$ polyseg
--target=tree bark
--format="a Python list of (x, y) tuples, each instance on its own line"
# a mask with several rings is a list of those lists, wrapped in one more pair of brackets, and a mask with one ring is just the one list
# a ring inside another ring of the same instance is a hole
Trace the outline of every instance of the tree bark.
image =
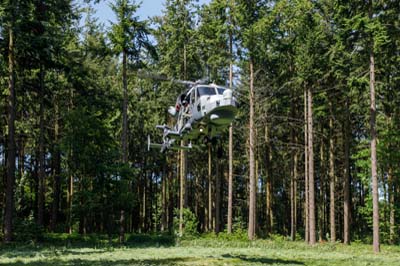
[[(228, 146), (229, 153), (229, 163), (228, 186), (228, 206), (227, 227), (227, 233), (230, 234), (232, 233), (232, 218), (233, 190), (233, 124), (231, 123), (229, 127), (229, 148)], [(233, 40), (232, 33), (230, 30), (229, 35), (229, 48), (231, 60), (230, 59), (229, 74), (229, 87), (232, 91), (233, 85), (233, 58), (232, 60), (233, 54)]]
[(304, 128), (304, 139), (305, 143), (304, 146), (305, 152), (304, 150), (305, 158), (304, 164), (305, 168), (305, 207), (304, 205), (305, 213), (305, 242), (308, 243), (309, 241), (309, 205), (308, 178), (309, 174), (308, 167), (309, 167), (308, 162), (309, 155), (308, 144), (308, 120), (307, 93), (308, 95), (306, 88), (304, 91), (304, 121), (305, 119)]
[[(296, 185), (297, 173), (297, 150), (292, 150), (291, 168), (291, 175), (290, 190), (290, 194), (291, 216), (291, 231), (290, 235), (292, 241), (295, 241), (296, 235), (296, 222), (297, 224), (296, 217), (296, 193), (297, 195), (296, 189), (297, 183)], [(296, 142), (294, 134), (295, 134), (294, 130), (292, 128), (291, 130), (291, 139), (292, 143)], [(294, 105), (292, 108), (292, 115), (294, 115)]]
[(323, 241), (324, 229), (323, 223), (324, 219), (324, 203), (323, 205), (324, 200), (323, 199), (325, 191), (324, 190), (325, 176), (326, 172), (325, 168), (324, 143), (325, 139), (323, 138), (324, 134), (323, 127), (321, 127), (321, 135), (322, 135), (320, 143), (320, 177), (319, 198), (319, 203), (320, 203), (317, 208), (318, 208), (318, 241), (321, 242)]
[(38, 224), (44, 227), (44, 222), (45, 200), (45, 159), (44, 136), (44, 95), (44, 72), (43, 67), (41, 64), (39, 75), (39, 87), (40, 85), (39, 92), (40, 105), (39, 116), (39, 135), (38, 152), (39, 160), (38, 158), (39, 168), (38, 174), (39, 184), (38, 207)]
[(374, 54), (372, 46), (370, 52), (370, 119), (371, 141), (371, 164), (372, 186), (373, 208), (373, 249), (376, 254), (380, 252), (379, 213), (379, 201), (378, 188), (377, 165), (377, 154), (376, 147), (377, 143), (376, 122), (376, 113), (375, 90), (375, 77), (374, 58)]
[(266, 145), (265, 158), (265, 172), (266, 176), (265, 189), (266, 193), (265, 197), (266, 203), (266, 222), (267, 234), (271, 234), (273, 230), (273, 221), (272, 200), (272, 183), (271, 160), (271, 149), (268, 124), (265, 127), (265, 135), (264, 137)]
[(215, 194), (215, 226), (214, 230), (217, 235), (220, 231), (220, 227), (221, 205), (221, 197), (220, 192), (221, 180), (221, 176), (220, 176), (223, 171), (222, 171), (220, 162), (218, 157), (216, 164), (216, 175)]
[(256, 187), (255, 166), (254, 143), (254, 100), (254, 76), (253, 63), (251, 59), (249, 63), (250, 71), (250, 85), (249, 106), (250, 110), (249, 123), (249, 199), (250, 197), (249, 204), (249, 215), (248, 234), (248, 238), (252, 241), (255, 237), (255, 223), (256, 201)]
[(208, 230), (211, 231), (212, 231), (213, 227), (212, 226), (213, 217), (212, 212), (212, 177), (211, 168), (212, 170), (211, 151), (211, 146), (209, 143), (208, 148)]
[(344, 182), (343, 186), (344, 194), (343, 216), (344, 220), (343, 226), (344, 224), (343, 230), (344, 244), (350, 244), (350, 162), (349, 139), (349, 130), (350, 124), (348, 112), (349, 112), (348, 105), (348, 101), (346, 101), (346, 106), (344, 128)]
[(335, 145), (334, 140), (334, 136), (333, 113), (333, 105), (331, 101), (329, 104), (330, 111), (329, 124), (330, 131), (329, 150), (329, 169), (330, 191), (330, 238), (332, 243), (336, 242), (335, 213), (335, 180), (334, 147)]
[[(122, 144), (122, 160), (124, 164), (128, 164), (128, 116), (127, 111), (128, 107), (128, 103), (127, 80), (127, 54), (125, 50), (123, 50), (122, 55), (122, 73), (123, 91), (123, 95), (122, 118), (123, 118), (122, 125), (122, 136), (121, 140)], [(125, 242), (125, 230), (124, 226), (125, 216), (125, 211), (120, 209), (120, 221), (119, 238), (119, 242), (121, 243)]]
[(167, 166), (167, 161), (164, 161), (163, 167), (162, 178), (162, 186), (161, 191), (162, 203), (161, 222), (161, 230), (162, 232), (166, 231), (167, 227), (167, 182), (168, 169)]
[(7, 156), (7, 167), (6, 190), (5, 202), (4, 225), (4, 242), (7, 243), (11, 242), (13, 237), (13, 215), (15, 207), (14, 200), (15, 178), (15, 112), (16, 98), (15, 91), (14, 54), (14, 35), (12, 25), (10, 25), (9, 32), (9, 38), (8, 55), (9, 63), (8, 67), (9, 77), (8, 88), (9, 92), (8, 99), (8, 115), (7, 119), (8, 125)]
[(313, 157), (314, 159), (313, 150), (313, 122), (312, 99), (312, 92), (310, 88), (308, 88), (308, 146), (308, 151), (309, 179), (309, 218), (309, 241), (310, 245), (314, 245), (316, 242), (316, 232), (315, 221), (316, 223), (315, 214), (315, 202), (314, 179), (314, 162)]
[[(180, 206), (179, 225), (179, 232), (182, 237), (183, 233), (183, 222), (184, 224), (183, 210), (185, 207), (185, 194), (186, 180), (186, 156), (185, 151), (181, 150), (180, 153)], [(183, 140), (181, 142), (181, 146), (182, 146), (186, 145), (185, 144)]]
[(392, 166), (390, 166), (388, 172), (388, 179), (389, 207), (389, 240), (390, 244), (394, 244), (396, 235), (395, 232), (396, 227), (395, 224), (395, 200), (394, 196), (395, 188), (394, 190), (393, 170)]
[(55, 114), (54, 135), (53, 168), (53, 175), (54, 179), (53, 184), (53, 197), (51, 221), (51, 230), (54, 232), (57, 224), (60, 199), (61, 185), (61, 159), (59, 145), (59, 124), (58, 120), (59, 120), (58, 102), (56, 99), (55, 108)]
[[(69, 168), (67, 188), (67, 209), (68, 207), (67, 216), (67, 231), (70, 235), (72, 232), (72, 208), (74, 189), (74, 181), (72, 171), (70, 164), (68, 166)], [(69, 95), (70, 97), (69, 102), (68, 111), (71, 111), (73, 107), (73, 99), (74, 95), (73, 90), (74, 89), (70, 88)], [(69, 159), (72, 160), (73, 156), (73, 152), (72, 147), (69, 147)]]

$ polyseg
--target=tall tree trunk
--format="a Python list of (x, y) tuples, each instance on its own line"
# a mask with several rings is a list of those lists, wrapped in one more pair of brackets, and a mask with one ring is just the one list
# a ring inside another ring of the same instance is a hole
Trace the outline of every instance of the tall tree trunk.
[(212, 231), (213, 227), (212, 226), (213, 217), (212, 212), (213, 212), (212, 207), (212, 175), (211, 171), (212, 167), (211, 154), (211, 144), (209, 144), (208, 147), (208, 230), (211, 231)]
[(221, 166), (219, 158), (218, 158), (216, 162), (216, 175), (215, 194), (215, 226), (214, 230), (217, 235), (220, 231), (220, 227), (221, 205), (221, 194), (220, 190), (221, 182), (221, 176), (220, 176), (223, 172), (221, 168), (223, 166)]
[(228, 183), (228, 204), (227, 225), (227, 233), (230, 234), (232, 233), (232, 227), (233, 207), (233, 127), (232, 122), (229, 127), (229, 160), (228, 158), (229, 162)]
[(395, 224), (395, 200), (394, 196), (395, 188), (394, 190), (393, 170), (392, 166), (390, 166), (388, 172), (388, 179), (389, 207), (389, 242), (394, 245), (396, 235), (395, 232), (396, 227)]
[(39, 75), (39, 87), (40, 85), (39, 92), (40, 105), (39, 116), (39, 130), (38, 157), (39, 169), (38, 174), (39, 184), (38, 207), (38, 224), (44, 227), (44, 222), (45, 200), (45, 159), (44, 136), (44, 104), (44, 73), (43, 67), (41, 64)]
[[(186, 182), (186, 156), (185, 151), (181, 150), (180, 153), (180, 206), (179, 225), (179, 232), (182, 237), (183, 233), (183, 222), (184, 224), (183, 210), (185, 207), (185, 198), (186, 190), (185, 192)], [(185, 144), (183, 140), (181, 142), (181, 146), (182, 146), (186, 145)]]
[(24, 174), (25, 168), (25, 145), (22, 133), (19, 139), (19, 141), (18, 150), (19, 148), (18, 157), (19, 157), (18, 162), (18, 169), (20, 182), (19, 183), (20, 198), (18, 204), (21, 209), (25, 208), (25, 204), (24, 200), (25, 196), (25, 192), (24, 188), (25, 184)]
[(146, 232), (147, 220), (147, 201), (146, 203), (147, 197), (147, 178), (148, 178), (146, 169), (144, 171), (142, 185), (142, 201), (141, 220), (141, 232), (145, 233)]
[(9, 91), (8, 102), (8, 131), (7, 150), (8, 148), (7, 157), (7, 171), (5, 204), (4, 223), (4, 242), (8, 243), (12, 241), (13, 233), (13, 214), (15, 210), (14, 201), (15, 177), (15, 110), (16, 100), (15, 89), (14, 58), (14, 35), (12, 27), (14, 25), (10, 25), (9, 32), (9, 40), (8, 55), (9, 63), (8, 67), (9, 75), (9, 82), (8, 87)]
[(266, 179), (265, 186), (266, 196), (265, 194), (266, 200), (266, 222), (267, 232), (268, 234), (272, 234), (273, 228), (273, 221), (272, 200), (272, 183), (271, 160), (271, 149), (268, 125), (265, 125), (265, 137), (264, 135), (266, 145), (265, 158), (265, 171)]
[(315, 214), (315, 195), (314, 186), (315, 188), (314, 181), (314, 171), (313, 138), (313, 125), (312, 92), (309, 86), (308, 91), (308, 144), (309, 150), (308, 148), (309, 181), (309, 212), (309, 241), (310, 245), (314, 245), (316, 242), (316, 232), (315, 221), (316, 223)]
[(325, 139), (323, 138), (324, 134), (323, 127), (321, 127), (321, 132), (320, 153), (320, 177), (319, 198), (319, 203), (320, 203), (317, 208), (318, 208), (318, 241), (321, 242), (323, 241), (324, 229), (323, 223), (324, 215), (323, 216), (324, 210), (324, 204), (323, 206), (324, 199), (323, 201), (325, 191), (324, 188), (326, 170), (325, 169), (324, 143)]
[(331, 242), (336, 242), (335, 213), (335, 174), (334, 147), (335, 145), (334, 140), (334, 136), (333, 113), (333, 105), (331, 101), (329, 104), (330, 111), (329, 124), (330, 131), (329, 150), (329, 163), (330, 195), (330, 234)]
[(343, 215), (344, 221), (343, 226), (343, 230), (344, 244), (350, 244), (350, 163), (349, 138), (350, 138), (349, 134), (349, 130), (350, 124), (348, 112), (349, 112), (348, 107), (348, 101), (346, 101), (346, 107), (344, 125), (344, 164), (344, 178), (343, 187), (344, 193), (343, 191), (344, 196)]
[(371, 164), (372, 186), (373, 208), (373, 249), (375, 253), (380, 252), (379, 213), (379, 201), (378, 188), (377, 165), (377, 154), (376, 147), (377, 143), (376, 122), (376, 113), (375, 90), (375, 74), (374, 59), (373, 44), (370, 49), (370, 119), (371, 141)]
[[(73, 177), (72, 170), (70, 165), (68, 165), (69, 168), (67, 190), (67, 209), (68, 207), (67, 216), (67, 231), (70, 235), (72, 232), (72, 208), (74, 189), (74, 182)], [(71, 111), (73, 107), (73, 99), (74, 95), (73, 90), (71, 87), (69, 92), (70, 94), (70, 100), (68, 108), (68, 111)], [(73, 155), (73, 151), (72, 147), (69, 147), (69, 151), (68, 158), (69, 156), (69, 161), (72, 161)]]
[(174, 178), (174, 172), (172, 168), (170, 172), (169, 170), (168, 181), (168, 213), (167, 218), (168, 228), (169, 232), (173, 232), (173, 225), (174, 199), (174, 193), (175, 189), (174, 182), (176, 178)]
[(72, 174), (70, 174), (68, 178), (68, 184), (67, 199), (68, 211), (67, 222), (68, 226), (67, 231), (70, 235), (72, 232), (72, 212), (74, 188), (74, 183)]
[(161, 231), (164, 232), (167, 228), (167, 174), (168, 170), (167, 165), (167, 161), (164, 161), (163, 168), (161, 186), (162, 186), (161, 191), (162, 204), (161, 219)]
[(254, 171), (255, 171), (255, 161), (254, 148), (255, 148), (254, 144), (255, 140), (254, 125), (254, 76), (253, 63), (251, 58), (249, 63), (250, 71), (250, 85), (249, 106), (250, 110), (249, 123), (249, 200), (249, 213), (248, 236), (249, 240), (253, 240), (255, 236), (255, 224), (256, 202), (256, 179)]
[[(124, 48), (122, 55), (123, 62), (122, 63), (122, 72), (123, 92), (123, 96), (122, 117), (123, 121), (122, 122), (122, 136), (121, 140), (122, 144), (122, 160), (124, 164), (128, 164), (128, 115), (127, 111), (128, 107), (128, 103), (127, 80), (127, 54)], [(125, 216), (125, 212), (122, 208), (120, 211), (120, 217), (119, 240), (120, 244), (125, 242), (125, 230), (124, 226)]]
[(61, 162), (59, 144), (59, 114), (58, 107), (59, 109), (57, 98), (55, 101), (55, 114), (54, 135), (54, 139), (53, 162), (53, 175), (54, 179), (53, 184), (53, 201), (52, 205), (51, 226), (51, 230), (54, 232), (56, 226), (58, 221), (58, 214), (60, 203), (59, 205), (60, 200), (61, 184)]
[(309, 188), (308, 179), (309, 175), (308, 166), (309, 168), (308, 160), (309, 156), (308, 143), (308, 119), (307, 94), (308, 94), (306, 89), (304, 89), (304, 121), (305, 119), (304, 128), (304, 142), (305, 142), (304, 146), (305, 152), (304, 150), (305, 158), (304, 162), (305, 170), (305, 200), (305, 204), (304, 208), (305, 212), (305, 220), (304, 224), (305, 228), (305, 242), (308, 243), (309, 241), (309, 197), (308, 186)]
[[(290, 190), (290, 194), (291, 216), (291, 231), (290, 235), (292, 241), (295, 241), (296, 235), (296, 189), (297, 183), (296, 185), (297, 173), (297, 150), (292, 150), (291, 159), (291, 173)], [(291, 132), (291, 142), (294, 143), (296, 142), (295, 137), (295, 133), (292, 127)], [(292, 108), (292, 118), (294, 114), (294, 105)]]
[[(228, 234), (232, 233), (232, 222), (233, 188), (233, 124), (231, 123), (229, 127), (229, 148), (228, 146), (229, 153), (229, 163), (228, 186), (228, 207), (227, 228), (227, 232)], [(229, 33), (229, 48), (231, 60), (230, 59), (229, 74), (229, 87), (232, 91), (233, 85), (233, 58), (232, 60), (233, 54), (233, 38), (231, 30)]]

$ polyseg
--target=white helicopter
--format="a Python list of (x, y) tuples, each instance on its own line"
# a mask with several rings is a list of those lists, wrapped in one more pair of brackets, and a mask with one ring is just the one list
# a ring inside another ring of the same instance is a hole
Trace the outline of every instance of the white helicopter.
[[(233, 95), (232, 90), (215, 84), (205, 84), (201, 81), (197, 82), (174, 80), (171, 81), (189, 85), (191, 87), (177, 98), (175, 106), (168, 107), (168, 113), (176, 119), (176, 124), (172, 127), (165, 125), (157, 125), (156, 128), (163, 130), (163, 144), (151, 143), (149, 135), (148, 138), (148, 151), (151, 148), (159, 148), (163, 153), (169, 149), (180, 150), (188, 150), (194, 147), (191, 142), (206, 143), (219, 136), (222, 132), (234, 119), (237, 112), (237, 102)], [(180, 139), (185, 141), (189, 144), (183, 147), (180, 143)]]

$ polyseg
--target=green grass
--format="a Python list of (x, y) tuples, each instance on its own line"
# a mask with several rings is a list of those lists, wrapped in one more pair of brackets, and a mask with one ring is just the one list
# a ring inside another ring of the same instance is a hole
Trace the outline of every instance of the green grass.
[(0, 246), (0, 266), (30, 265), (34, 266), (67, 265), (95, 266), (110, 265), (186, 265), (190, 266), (205, 265), (241, 265), (245, 266), (258, 265), (336, 265), (344, 266), (349, 265), (353, 266), (364, 265), (400, 265), (400, 246), (382, 246), (382, 253), (374, 256), (371, 245), (358, 244), (346, 245), (325, 243), (310, 247), (302, 242), (290, 242), (282, 239), (274, 240), (258, 240), (250, 242), (240, 238), (218, 237), (205, 237), (188, 240), (179, 240), (176, 244), (170, 236), (163, 236), (133, 235), (128, 238), (128, 243), (124, 246), (120, 246), (113, 242), (109, 242), (105, 236), (91, 236), (84, 238), (78, 236), (48, 235), (44, 244), (30, 243), (24, 245), (18, 244), (7, 246)]

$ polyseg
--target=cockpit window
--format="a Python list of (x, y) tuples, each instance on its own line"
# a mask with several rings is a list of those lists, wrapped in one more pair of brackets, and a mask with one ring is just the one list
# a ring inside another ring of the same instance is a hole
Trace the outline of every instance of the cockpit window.
[(218, 94), (222, 95), (225, 90), (225, 88), (219, 87), (217, 88)]
[(197, 88), (198, 90), (198, 95), (199, 97), (205, 95), (215, 95), (216, 93), (215, 88), (211, 87), (199, 87)]

